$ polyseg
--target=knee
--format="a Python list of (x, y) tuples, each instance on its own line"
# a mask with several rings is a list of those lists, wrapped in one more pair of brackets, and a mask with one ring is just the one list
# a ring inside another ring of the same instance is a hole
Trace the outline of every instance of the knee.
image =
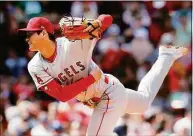
[(150, 96), (146, 93), (139, 91), (141, 95), (140, 102), (141, 104), (140, 109), (140, 113), (143, 113), (147, 111), (151, 105), (152, 101), (150, 98)]
[(150, 103), (147, 99), (143, 99), (145, 100), (141, 101), (141, 107), (139, 112), (142, 114), (146, 112), (149, 108), (150, 107)]

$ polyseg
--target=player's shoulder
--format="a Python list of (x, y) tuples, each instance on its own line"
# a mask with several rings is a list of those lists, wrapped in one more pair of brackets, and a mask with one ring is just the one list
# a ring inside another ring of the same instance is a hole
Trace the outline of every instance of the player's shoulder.
[(60, 38), (56, 38), (56, 40), (57, 46), (61, 46), (70, 42), (69, 41), (67, 38), (63, 37), (58, 37)]
[(33, 58), (29, 61), (28, 66), (28, 71), (31, 72), (35, 72), (41, 69), (42, 69), (42, 65), (41, 62), (42, 64), (41, 57), (41, 56), (39, 52), (35, 54)]
[(60, 37), (56, 39), (57, 45), (61, 45), (73, 43), (81, 43), (85, 41), (85, 42), (89, 42), (94, 40), (89, 39), (85, 39), (79, 40), (71, 41), (68, 39), (64, 37)]

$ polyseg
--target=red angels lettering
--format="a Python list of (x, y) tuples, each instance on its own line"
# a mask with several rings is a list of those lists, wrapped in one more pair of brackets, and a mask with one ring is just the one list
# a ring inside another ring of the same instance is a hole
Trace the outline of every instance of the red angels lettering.
[(78, 74), (79, 72), (80, 71), (76, 71), (74, 67), (71, 65), (70, 67), (74, 73), (74, 74)]
[(71, 80), (67, 80), (66, 85), (69, 85), (73, 83), (73, 78), (69, 79)]
[(73, 74), (71, 74), (68, 68), (65, 68), (64, 70), (66, 74), (70, 77), (73, 77)]
[(70, 82), (72, 85), (73, 81), (73, 78), (71, 78)]
[(63, 73), (59, 73), (58, 76), (57, 75), (59, 81), (63, 83), (70, 84), (72, 84), (74, 80), (73, 81), (73, 76), (79, 73), (84, 70), (85, 70), (85, 66), (80, 62), (82, 61), (78, 61), (77, 63), (76, 61), (76, 65), (71, 65), (67, 68), (65, 68)]
[(76, 62), (76, 65), (80, 67), (82, 68), (80, 69), (81, 71), (85, 70), (85, 66), (81, 64), (80, 60), (79, 62)]
[(63, 73), (60, 73), (58, 76), (59, 80), (63, 82), (64, 82), (68, 79), (64, 76), (63, 77)]
[(35, 76), (37, 80), (37, 81), (39, 84), (43, 83), (43, 81), (40, 77), (35, 74)]

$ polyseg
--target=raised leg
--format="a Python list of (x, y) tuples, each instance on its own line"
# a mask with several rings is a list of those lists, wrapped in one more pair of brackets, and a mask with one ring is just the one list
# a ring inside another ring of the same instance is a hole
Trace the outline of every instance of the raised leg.
[(129, 113), (142, 113), (147, 110), (150, 105), (157, 94), (169, 70), (175, 60), (184, 55), (187, 51), (187, 49), (182, 47), (165, 46), (161, 46), (159, 50), (159, 56), (157, 60), (150, 70), (144, 77), (141, 81), (138, 88), (138, 91), (130, 90), (132, 89), (127, 89), (128, 97), (128, 102), (126, 112)]

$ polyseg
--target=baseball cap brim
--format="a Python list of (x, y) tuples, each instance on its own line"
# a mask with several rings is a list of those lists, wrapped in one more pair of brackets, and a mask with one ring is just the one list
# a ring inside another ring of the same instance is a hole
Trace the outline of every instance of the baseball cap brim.
[(38, 29), (28, 28), (22, 28), (24, 29), (19, 29), (18, 32), (21, 31), (27, 32), (30, 31), (28, 32), (33, 31), (39, 31), (43, 29), (40, 29), (36, 28)]

